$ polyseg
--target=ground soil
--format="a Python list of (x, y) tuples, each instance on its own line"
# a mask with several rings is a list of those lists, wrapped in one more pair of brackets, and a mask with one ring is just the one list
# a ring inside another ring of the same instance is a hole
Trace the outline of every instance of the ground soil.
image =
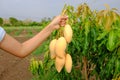
[[(6, 52), (2, 50), (0, 50), (0, 80), (31, 80), (32, 79), (32, 75), (30, 71), (29, 70), (29, 66), (30, 58), (33, 56), (31, 55), (27, 56), (29, 57), (23, 58), (19, 58)], [(21, 37), (16, 37), (16, 39), (20, 41), (21, 42), (22, 42), (28, 39), (29, 38)]]

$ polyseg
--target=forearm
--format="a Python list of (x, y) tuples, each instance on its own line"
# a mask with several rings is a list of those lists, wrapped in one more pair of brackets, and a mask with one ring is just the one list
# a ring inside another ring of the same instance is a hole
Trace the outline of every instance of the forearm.
[(4, 38), (0, 44), (1, 49), (2, 49), (16, 56), (20, 57), (24, 57), (28, 55), (33, 51), (39, 46), (40, 46), (41, 43), (50, 35), (53, 30), (51, 27), (53, 27), (49, 25), (46, 27), (40, 32), (32, 38), (22, 43), (18, 42), (18, 41), (7, 34), (6, 34)]
[(52, 33), (53, 29), (49, 27), (53, 27), (49, 25), (46, 27), (39, 33), (35, 36), (29, 40), (23, 43), (22, 44), (23, 47), (21, 48), (23, 48), (21, 53), (24, 55), (26, 55), (26, 56), (30, 54), (28, 53), (30, 53), (34, 50), (39, 46), (41, 45), (43, 41), (45, 41), (46, 38)]

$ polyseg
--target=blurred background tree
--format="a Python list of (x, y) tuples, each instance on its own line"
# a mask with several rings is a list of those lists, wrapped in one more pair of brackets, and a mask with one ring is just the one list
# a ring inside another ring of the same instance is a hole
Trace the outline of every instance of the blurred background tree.
[(0, 26), (4, 25), (3, 24), (3, 18), (0, 17)]

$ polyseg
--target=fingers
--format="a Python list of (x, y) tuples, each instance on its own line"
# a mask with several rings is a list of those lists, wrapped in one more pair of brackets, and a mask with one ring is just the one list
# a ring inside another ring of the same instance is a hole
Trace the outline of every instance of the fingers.
[(64, 15), (65, 16), (61, 16), (60, 25), (61, 26), (65, 26), (66, 22), (68, 18), (68, 16)]
[(65, 26), (68, 18), (68, 16), (64, 15), (65, 16), (60, 15), (58, 16), (56, 16), (49, 25), (53, 26), (54, 29), (57, 29), (62, 26)]
[(60, 22), (60, 26), (65, 26), (66, 22), (66, 20), (61, 20)]
[(62, 16), (61, 17), (62, 20), (67, 20), (68, 18), (68, 16), (66, 15)]

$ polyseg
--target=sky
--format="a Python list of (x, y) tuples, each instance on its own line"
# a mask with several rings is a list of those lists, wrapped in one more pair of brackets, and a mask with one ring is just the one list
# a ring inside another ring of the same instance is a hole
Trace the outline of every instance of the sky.
[(76, 7), (80, 4), (85, 3), (87, 3), (91, 9), (96, 10), (94, 9), (99, 10), (105, 9), (104, 3), (105, 4), (109, 4), (111, 8), (118, 8), (116, 9), (120, 10), (120, 0), (0, 0), (0, 17), (5, 18), (14, 17), (20, 20), (29, 19), (31, 19), (35, 21), (39, 21), (44, 18), (46, 17), (49, 18), (47, 17), (51, 18), (60, 14), (64, 5), (64, 4), (68, 4), (73, 6)]

